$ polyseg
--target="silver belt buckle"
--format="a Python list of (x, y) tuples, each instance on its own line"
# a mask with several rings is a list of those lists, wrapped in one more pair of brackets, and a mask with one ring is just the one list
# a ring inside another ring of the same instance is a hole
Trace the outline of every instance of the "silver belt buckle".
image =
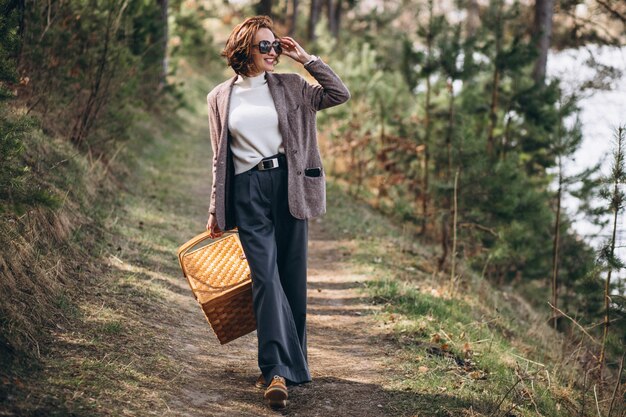
[(278, 162), (278, 158), (271, 158), (273, 159), (261, 160), (257, 166), (259, 171), (262, 171), (276, 168), (279, 166)]

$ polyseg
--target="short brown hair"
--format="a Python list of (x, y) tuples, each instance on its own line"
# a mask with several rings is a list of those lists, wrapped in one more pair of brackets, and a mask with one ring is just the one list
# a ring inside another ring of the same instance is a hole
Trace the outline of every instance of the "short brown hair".
[(254, 37), (257, 31), (262, 28), (266, 28), (272, 31), (276, 37), (273, 28), (273, 22), (270, 17), (261, 15), (248, 18), (234, 28), (231, 33), (221, 54), (228, 61), (228, 65), (231, 66), (236, 73), (247, 76), (254, 72), (254, 63), (252, 57), (252, 46), (254, 41)]

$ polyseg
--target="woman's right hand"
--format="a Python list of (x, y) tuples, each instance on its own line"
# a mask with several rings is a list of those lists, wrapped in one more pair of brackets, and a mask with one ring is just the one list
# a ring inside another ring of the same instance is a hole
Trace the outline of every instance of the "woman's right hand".
[(210, 236), (211, 238), (215, 238), (219, 237), (223, 235), (223, 233), (220, 229), (217, 223), (217, 219), (215, 215), (210, 213), (207, 223), (206, 227), (209, 232), (210, 232)]

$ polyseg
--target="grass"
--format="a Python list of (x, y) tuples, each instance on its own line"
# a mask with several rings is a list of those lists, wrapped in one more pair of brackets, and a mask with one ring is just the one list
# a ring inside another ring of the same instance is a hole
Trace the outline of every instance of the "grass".
[[(173, 297), (180, 297), (178, 282), (181, 277), (176, 258), (176, 250), (180, 244), (203, 229), (206, 221), (205, 212), (198, 210), (198, 199), (208, 199), (209, 177), (202, 188), (188, 194), (182, 184), (198, 182), (195, 176), (207, 177), (210, 151), (204, 96), (208, 90), (206, 78), (189, 78), (183, 95), (192, 106), (180, 108), (175, 114), (141, 114), (129, 137), (109, 169), (116, 174), (112, 177), (105, 176), (98, 165), (93, 165), (77, 154), (65, 170), (59, 168), (54, 174), (59, 182), (56, 187), (67, 187), (66, 206), (75, 211), (74, 217), (59, 217), (56, 228), (58, 239), (46, 244), (53, 250), (58, 248), (59, 254), (50, 257), (50, 250), (33, 250), (33, 256), (43, 259), (45, 268), (58, 279), (53, 286), (41, 280), (42, 297), (50, 297), (53, 315), (36, 328), (36, 343), (41, 351), (34, 361), (26, 356), (23, 363), (36, 365), (3, 367), (0, 374), (0, 414), (27, 416), (90, 416), (164, 415), (168, 412), (167, 400), (176, 389), (174, 382), (182, 370), (176, 355), (168, 346), (179, 315), (173, 311)], [(60, 142), (48, 149), (43, 136), (40, 153), (63, 160), (72, 150)], [(34, 319), (22, 315), (21, 328), (34, 333)], [(81, 261), (69, 263), (64, 256), (75, 257)], [(38, 269), (34, 276), (38, 279), (46, 273)], [(33, 307), (46, 310), (39, 301)], [(92, 191), (101, 185), (104, 190), (98, 193)], [(11, 328), (3, 319), (3, 328)], [(197, 171), (190, 171), (189, 166), (197, 167)]]
[(418, 413), (429, 416), (535, 416), (566, 417), (578, 412), (581, 395), (573, 383), (575, 369), (562, 355), (563, 336), (553, 332), (528, 304), (514, 294), (497, 290), (475, 273), (460, 264), (462, 277), (452, 295), (449, 288), (449, 275), (437, 271), (437, 248), (416, 238), (412, 226), (393, 223), (365, 205), (345, 197), (344, 188), (333, 182), (328, 189), (329, 210), (323, 220), (325, 228), (344, 238), (354, 239), (357, 243), (352, 259), (355, 265), (375, 277), (363, 291), (373, 302), (384, 306), (376, 318), (388, 328), (398, 346), (403, 374), (396, 376), (391, 389), (414, 392), (432, 399), (427, 402), (419, 400), (420, 396), (406, 396), (387, 411), (390, 415)]
[[(97, 254), (97, 265), (68, 264), (49, 261), (44, 268), (61, 282), (75, 276), (82, 288), (63, 286), (50, 297), (55, 313), (45, 325), (46, 342), (36, 367), (3, 376), (2, 387), (6, 387), (1, 410), (25, 416), (89, 416), (166, 415), (168, 397), (172, 395), (182, 368), (168, 345), (177, 324), (172, 305), (178, 290), (172, 279), (181, 278), (174, 252), (180, 244), (203, 229), (207, 215), (197, 207), (208, 204), (209, 178), (190, 193), (186, 184), (210, 171), (210, 146), (204, 108), (204, 93), (210, 89), (209, 80), (188, 73), (184, 96), (195, 105), (180, 109), (175, 115), (147, 115), (133, 130), (133, 136), (119, 155), (121, 189), (108, 188), (114, 194), (97, 199), (92, 188), (102, 183), (94, 180), (78, 181), (91, 169), (86, 160), (72, 161), (68, 178), (57, 173), (70, 191), (66, 204), (81, 215), (56, 219), (57, 249), (64, 250), (59, 241), (76, 241), (88, 247), (80, 256)], [(387, 415), (456, 416), (569, 416), (579, 409), (580, 394), (575, 388), (559, 347), (566, 342), (556, 335), (514, 294), (499, 291), (460, 264), (462, 277), (453, 295), (448, 292), (448, 276), (437, 271), (437, 248), (431, 243), (416, 240), (413, 226), (394, 223), (345, 195), (343, 187), (330, 181), (328, 189), (329, 212), (320, 222), (334, 237), (357, 242), (351, 256), (356, 268), (374, 277), (364, 290), (371, 301), (385, 307), (375, 318), (386, 327), (397, 345), (402, 372), (391, 382), (390, 391), (429, 395), (403, 396), (388, 406)], [(81, 221), (72, 229), (66, 224), (77, 219)], [(100, 219), (95, 225), (83, 216)], [(99, 221), (103, 226), (93, 232)]]
[[(93, 202), (98, 189), (107, 188), (87, 172), (92, 168), (96, 173), (100, 167), (90, 166), (86, 158), (76, 155), (74, 149), (65, 141), (60, 138), (47, 137), (42, 130), (35, 127), (28, 132), (23, 162), (31, 169), (33, 183), (28, 186), (47, 191), (58, 204), (51, 206), (30, 207), (24, 213), (3, 212), (0, 224), (0, 243), (3, 249), (0, 255), (0, 269), (2, 276), (0, 283), (0, 333), (0, 375), (4, 381), (11, 381), (22, 372), (38, 368), (38, 358), (47, 353), (50, 340), (48, 329), (66, 325), (78, 317), (75, 301), (76, 294), (87, 278), (85, 270), (93, 267), (92, 262), (83, 262), (98, 250), (100, 234), (92, 229)], [(7, 397), (12, 389), (12, 384), (3, 383), (0, 387), (0, 400)]]

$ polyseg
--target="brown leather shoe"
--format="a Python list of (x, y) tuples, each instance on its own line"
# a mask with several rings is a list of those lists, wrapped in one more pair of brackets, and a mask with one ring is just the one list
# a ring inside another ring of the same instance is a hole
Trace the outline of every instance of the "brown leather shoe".
[(268, 401), (270, 407), (275, 408), (284, 408), (286, 405), (286, 401), (288, 397), (288, 392), (285, 379), (281, 376), (275, 375), (272, 380), (269, 387), (266, 390), (264, 396)]
[(261, 389), (265, 389), (267, 385), (267, 384), (263, 375), (262, 373), (257, 379), (255, 383), (255, 387)]

